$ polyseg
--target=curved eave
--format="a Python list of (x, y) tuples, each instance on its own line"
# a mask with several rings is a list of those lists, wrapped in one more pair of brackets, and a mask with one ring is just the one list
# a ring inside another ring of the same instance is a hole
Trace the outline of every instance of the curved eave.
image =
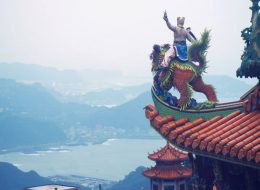
[(167, 143), (164, 147), (157, 151), (153, 153), (149, 154), (148, 158), (154, 161), (172, 162), (175, 162), (184, 161), (188, 159), (188, 157), (187, 153), (184, 153), (180, 151), (173, 147), (167, 142)]
[[(213, 132), (219, 133), (220, 138), (226, 134), (230, 135), (225, 137), (228, 139), (232, 137), (234, 139), (231, 135), (246, 135), (235, 130), (235, 127), (240, 128), (240, 130), (244, 130), (251, 125), (251, 131), (259, 132), (260, 115), (260, 111), (254, 111), (253, 113), (247, 114), (243, 113), (239, 110), (234, 111), (228, 115), (211, 117), (211, 119), (200, 118), (205, 115), (201, 115), (201, 117), (192, 121), (185, 119), (174, 119), (176, 115), (166, 116), (161, 116), (157, 110), (151, 105), (148, 105), (145, 109), (147, 119), (149, 119), (152, 127), (164, 138), (173, 145), (180, 149), (184, 151), (191, 152), (195, 154), (220, 160), (230, 162), (255, 168), (260, 169), (260, 146), (258, 142), (259, 138), (258, 137), (244, 145), (239, 148), (235, 154), (230, 150), (224, 154), (222, 149), (218, 150), (217, 144), (220, 142), (215, 140), (217, 139), (212, 139), (204, 143), (203, 140), (209, 137), (204, 135), (204, 139), (197, 140), (196, 134), (203, 135), (203, 130), (208, 129), (212, 130), (211, 134), (215, 135)], [(240, 119), (249, 122), (249, 125), (244, 127), (237, 123), (237, 126), (233, 126), (233, 124), (227, 125), (232, 119), (236, 122)], [(227, 127), (224, 131), (219, 126), (221, 122), (225, 124), (223, 126)], [(247, 144), (249, 143), (255, 144), (251, 149), (248, 149)], [(247, 150), (247, 156), (243, 155), (243, 149)], [(241, 142), (236, 142), (231, 148), (236, 146)], [(253, 152), (252, 156), (250, 157), (249, 151)], [(251, 136), (248, 136), (244, 139), (250, 139)], [(254, 123), (254, 127), (252, 127), (252, 123)], [(230, 127), (230, 131), (226, 130)], [(226, 140), (225, 138), (219, 140)], [(216, 131), (217, 128), (220, 131)]]
[(155, 165), (155, 167), (148, 169), (143, 172), (143, 175), (150, 178), (159, 179), (174, 180), (182, 178), (187, 178), (191, 177), (192, 173), (192, 169), (190, 168), (185, 168), (171, 169), (167, 169), (157, 168)]
[(175, 162), (184, 161), (188, 159), (186, 156), (186, 158), (172, 159), (157, 158), (150, 157), (148, 156), (149, 159), (153, 161), (157, 161), (170, 162)]
[[(231, 157), (218, 154), (216, 154), (212, 152), (203, 151), (198, 149), (194, 149), (191, 147), (187, 147), (180, 145), (173, 141), (171, 141), (171, 144), (184, 151), (190, 152), (191, 153), (195, 153), (193, 154), (207, 157), (223, 161), (237, 164), (253, 168), (260, 169), (260, 163), (259, 165), (260, 159), (259, 151), (256, 155), (256, 159), (258, 160), (258, 163), (257, 163), (253, 160), (254, 161), (250, 161), (244, 160), (246, 159), (241, 160), (235, 157)], [(166, 137), (160, 134), (164, 139), (169, 141), (170, 140)]]

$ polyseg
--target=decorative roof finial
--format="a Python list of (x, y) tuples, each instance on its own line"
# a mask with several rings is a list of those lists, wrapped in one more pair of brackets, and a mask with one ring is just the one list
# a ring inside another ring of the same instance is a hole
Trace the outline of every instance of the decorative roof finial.
[(237, 71), (237, 76), (240, 77), (246, 77), (244, 78), (251, 77), (255, 77), (259, 79), (260, 81), (260, 19), (259, 6), (259, 2), (260, 0), (251, 0), (253, 5), (249, 8), (252, 10), (252, 14), (251, 21), (252, 25), (250, 27), (246, 28), (243, 30), (241, 35), (246, 44), (243, 55), (241, 57), (242, 62), (240, 67)]

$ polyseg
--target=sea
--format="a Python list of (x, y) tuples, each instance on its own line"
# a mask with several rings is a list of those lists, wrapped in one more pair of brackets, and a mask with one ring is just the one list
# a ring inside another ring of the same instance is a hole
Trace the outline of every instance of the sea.
[(148, 154), (158, 150), (166, 144), (166, 140), (136, 139), (110, 139), (101, 144), (93, 144), (74, 146), (68, 146), (52, 147), (46, 150), (41, 150), (28, 153), (20, 152), (11, 152), (3, 154), (0, 154), (0, 161), (12, 163), (20, 169), (26, 172), (32, 170), (36, 171), (40, 175), (45, 177), (57, 175), (61, 175), (65, 176), (70, 175), (76, 175), (116, 181), (123, 179), (128, 173), (134, 170), (139, 166), (152, 167), (155, 163), (147, 158)]

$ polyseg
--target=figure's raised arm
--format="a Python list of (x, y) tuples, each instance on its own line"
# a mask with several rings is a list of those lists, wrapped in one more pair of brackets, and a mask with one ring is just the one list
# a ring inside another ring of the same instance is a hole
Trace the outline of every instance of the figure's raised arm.
[(175, 31), (175, 27), (171, 25), (171, 24), (168, 19), (167, 13), (165, 10), (164, 15), (163, 19), (164, 19), (166, 23), (168, 28), (173, 31)]

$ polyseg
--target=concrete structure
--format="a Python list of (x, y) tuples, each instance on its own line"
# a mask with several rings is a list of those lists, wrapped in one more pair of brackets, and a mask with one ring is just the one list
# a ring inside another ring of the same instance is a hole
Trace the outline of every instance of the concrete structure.
[(38, 186), (26, 188), (25, 190), (78, 190), (78, 188), (76, 187), (67, 186), (57, 185), (44, 185), (42, 186)]

